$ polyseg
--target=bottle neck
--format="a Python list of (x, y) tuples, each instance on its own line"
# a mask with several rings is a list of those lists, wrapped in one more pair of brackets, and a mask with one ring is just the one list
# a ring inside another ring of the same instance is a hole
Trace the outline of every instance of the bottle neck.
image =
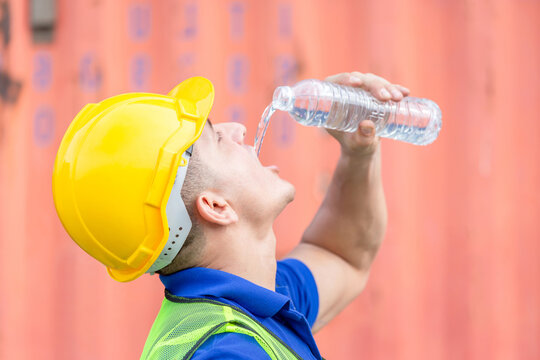
[(272, 105), (275, 109), (283, 111), (289, 111), (293, 109), (294, 99), (294, 93), (291, 87), (287, 86), (278, 86), (274, 92), (273, 97)]

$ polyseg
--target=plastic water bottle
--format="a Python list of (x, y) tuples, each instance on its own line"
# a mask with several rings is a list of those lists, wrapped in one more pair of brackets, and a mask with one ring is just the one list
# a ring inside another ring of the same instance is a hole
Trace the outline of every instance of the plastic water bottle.
[(426, 145), (432, 143), (437, 137), (441, 128), (441, 112), (437, 104), (430, 100), (411, 97), (406, 97), (399, 102), (377, 100), (368, 92), (361, 89), (313, 79), (308, 79), (300, 82), (291, 87), (287, 86), (280, 86), (275, 90), (271, 107), (277, 110), (287, 111), (296, 121), (304, 125), (322, 127), (349, 132), (356, 131), (360, 122), (367, 119), (374, 122), (377, 135), (418, 145)]

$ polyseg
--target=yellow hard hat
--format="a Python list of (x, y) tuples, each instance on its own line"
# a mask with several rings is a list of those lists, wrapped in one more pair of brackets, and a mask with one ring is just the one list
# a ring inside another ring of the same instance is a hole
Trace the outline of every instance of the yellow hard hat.
[(202, 77), (193, 77), (176, 86), (168, 95), (141, 93), (131, 93), (114, 96), (99, 103), (86, 105), (75, 118), (64, 135), (57, 154), (53, 176), (53, 196), (57, 212), (64, 227), (71, 237), (82, 249), (105, 265), (111, 277), (119, 281), (131, 281), (146, 272), (156, 271), (170, 263), (180, 249), (192, 226), (180, 196), (180, 189), (184, 179), (192, 145), (200, 136), (213, 103), (214, 89), (210, 81)]

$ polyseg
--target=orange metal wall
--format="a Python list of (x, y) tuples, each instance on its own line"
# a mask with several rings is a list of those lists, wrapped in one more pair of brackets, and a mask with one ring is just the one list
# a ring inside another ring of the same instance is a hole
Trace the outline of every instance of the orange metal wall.
[[(99, 264), (88, 257), (66, 236), (54, 212), (51, 193), (51, 174), (56, 148), (70, 120), (85, 103), (99, 100), (117, 93), (137, 90), (165, 92), (187, 76), (198, 74), (211, 78), (216, 87), (216, 104), (211, 116), (216, 121), (238, 121), (247, 124), (250, 139), (276, 85), (353, 70), (376, 73), (409, 87), (414, 95), (434, 99), (443, 110), (443, 129), (437, 142), (424, 148), (391, 141), (383, 142), (383, 172), (389, 210), (389, 228), (365, 293), (316, 337), (322, 353), (329, 359), (540, 359), (540, 349), (540, 152), (538, 103), (540, 99), (540, 1), (349, 0), (195, 1), (59, 0), (54, 41), (49, 44), (34, 44), (29, 29), (29, 0), (0, 0), (0, 18), (9, 21), (10, 37), (0, 36), (0, 359), (137, 359), (162, 297), (162, 288), (157, 278), (146, 277), (129, 284), (114, 283)], [(295, 245), (320, 202), (338, 154), (337, 145), (320, 130), (298, 126), (285, 116), (274, 117), (262, 151), (263, 163), (276, 163), (297, 188), (297, 199), (276, 222), (280, 256)]]

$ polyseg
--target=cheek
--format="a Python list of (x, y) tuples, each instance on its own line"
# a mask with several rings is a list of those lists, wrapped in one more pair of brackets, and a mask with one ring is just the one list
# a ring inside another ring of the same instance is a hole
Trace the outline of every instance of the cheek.
[(253, 164), (242, 163), (240, 164), (235, 164), (234, 168), (231, 168), (230, 181), (235, 184), (234, 186), (237, 197), (244, 199), (248, 204), (257, 200), (255, 199), (265, 197), (265, 194), (272, 190), (272, 186), (268, 174), (265, 173), (265, 169), (259, 166), (248, 166)]
[(246, 163), (225, 157), (215, 164), (218, 176), (218, 182), (220, 183), (220, 187), (233, 189), (236, 194), (243, 189), (241, 188), (247, 188), (252, 187), (255, 182), (256, 184), (256, 173), (255, 169), (248, 167)]
[(219, 181), (221, 186), (226, 187), (233, 188), (235, 193), (241, 196), (242, 192), (253, 194), (260, 194), (268, 191), (268, 187), (275, 183), (274, 175), (269, 170), (264, 168), (252, 155), (243, 150), (239, 151), (234, 148), (230, 149), (222, 148), (220, 152), (215, 154), (216, 155), (213, 159), (213, 167), (216, 168), (219, 175)]

